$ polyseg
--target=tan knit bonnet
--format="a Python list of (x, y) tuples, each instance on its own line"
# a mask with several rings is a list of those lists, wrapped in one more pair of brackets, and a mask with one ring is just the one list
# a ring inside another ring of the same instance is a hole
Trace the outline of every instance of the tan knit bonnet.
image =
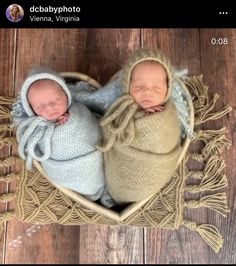
[(143, 49), (141, 50), (137, 50), (131, 57), (125, 66), (123, 72), (123, 83), (122, 85), (124, 93), (129, 93), (129, 88), (131, 76), (133, 70), (136, 65), (142, 62), (147, 61), (154, 61), (160, 63), (164, 68), (167, 74), (168, 82), (168, 87), (166, 97), (164, 101), (165, 102), (168, 100), (170, 95), (174, 77), (173, 69), (169, 61), (160, 50), (151, 50)]

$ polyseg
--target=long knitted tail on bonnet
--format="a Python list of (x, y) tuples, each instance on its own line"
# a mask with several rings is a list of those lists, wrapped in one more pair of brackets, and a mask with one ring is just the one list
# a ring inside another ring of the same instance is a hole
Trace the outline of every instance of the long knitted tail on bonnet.
[(100, 123), (102, 127), (106, 128), (105, 144), (101, 147), (97, 147), (100, 151), (104, 152), (109, 150), (117, 139), (123, 145), (128, 145), (133, 140), (134, 136), (134, 117), (133, 117), (135, 113), (138, 108), (138, 106), (135, 102), (132, 96), (128, 95), (124, 95), (117, 100), (108, 110), (106, 114), (103, 118)]
[[(55, 124), (40, 117), (33, 116), (25, 119), (25, 121), (22, 121), (17, 128), (17, 140), (19, 144), (18, 148), (19, 154), (22, 159), (26, 159), (26, 165), (27, 169), (32, 169), (33, 165), (33, 159), (41, 162), (48, 159), (51, 155), (51, 145), (50, 143), (53, 132), (55, 128)], [(37, 147), (38, 143), (43, 140), (44, 154), (41, 150), (41, 156)]]

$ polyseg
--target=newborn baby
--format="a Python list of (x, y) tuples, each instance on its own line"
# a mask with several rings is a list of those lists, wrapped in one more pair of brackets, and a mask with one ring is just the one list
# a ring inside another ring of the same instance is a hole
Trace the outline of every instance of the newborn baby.
[(99, 200), (107, 207), (111, 207), (114, 203), (107, 193), (105, 187), (105, 178), (104, 174), (102, 153), (95, 148), (96, 143), (101, 143), (101, 131), (98, 120), (94, 115), (86, 106), (81, 103), (72, 103), (71, 94), (63, 78), (52, 70), (35, 69), (27, 78), (23, 84), (20, 93), (20, 99), (14, 108), (13, 117), (20, 102), (21, 111), (24, 115), (18, 125), (17, 130), (18, 148), (20, 156), (25, 159), (27, 168), (31, 169), (33, 159), (39, 161), (50, 179), (63, 187), (71, 189), (78, 192), (93, 201)]
[(60, 125), (64, 124), (68, 120), (69, 114), (67, 110), (68, 108), (68, 102), (67, 97), (65, 93), (57, 82), (49, 79), (43, 79), (34, 82), (30, 87), (27, 95), (30, 105), (34, 111), (36, 115), (41, 116), (48, 120), (54, 120)]
[(153, 194), (158, 192), (170, 179), (174, 173), (177, 167), (177, 163), (181, 150), (181, 130), (180, 123), (175, 105), (169, 98), (174, 78), (174, 73), (168, 60), (160, 52), (146, 51), (139, 51), (132, 57), (123, 70), (123, 94), (110, 107), (101, 121), (104, 136), (103, 145), (100, 150), (104, 152), (105, 169), (108, 191), (117, 204), (126, 204), (142, 200)]
[(152, 113), (165, 110), (163, 104), (166, 97), (168, 85), (167, 80), (167, 74), (163, 66), (159, 63), (155, 61), (145, 61), (136, 65), (133, 70), (131, 75), (130, 86), (130, 93), (134, 98), (137, 104), (147, 113)]

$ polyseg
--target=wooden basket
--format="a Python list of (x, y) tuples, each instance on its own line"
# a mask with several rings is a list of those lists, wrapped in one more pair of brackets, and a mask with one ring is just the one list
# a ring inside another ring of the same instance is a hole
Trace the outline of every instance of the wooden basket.
[[(136, 211), (146, 203), (153, 195), (153, 194), (141, 201), (133, 203), (129, 205), (120, 212), (117, 212), (113, 210), (108, 209), (103, 206), (89, 200), (78, 193), (69, 189), (61, 187), (52, 181), (47, 175), (43, 169), (40, 163), (34, 160), (34, 164), (38, 171), (54, 186), (69, 197), (83, 206), (92, 210), (110, 219), (120, 222), (124, 220)], [(95, 80), (84, 74), (77, 72), (62, 72), (61, 74), (66, 80), (81, 81), (86, 81), (97, 89), (101, 88), (101, 85)], [(190, 143), (190, 139), (186, 138), (182, 144), (182, 151), (178, 160), (178, 166), (183, 158), (188, 148)], [(190, 125), (192, 129), (194, 125), (194, 112), (192, 100), (189, 100), (190, 114)], [(188, 90), (182, 81), (178, 80), (181, 84), (187, 94), (189, 94)], [(114, 79), (115, 79), (116, 75), (114, 75), (109, 82)], [(188, 97), (190, 99), (192, 98)]]

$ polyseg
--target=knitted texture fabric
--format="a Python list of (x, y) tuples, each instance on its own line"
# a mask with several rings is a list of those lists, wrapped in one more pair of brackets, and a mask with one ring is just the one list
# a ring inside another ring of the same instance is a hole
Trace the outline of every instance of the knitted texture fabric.
[(196, 137), (196, 135), (191, 126), (191, 119), (189, 114), (191, 113), (188, 102), (191, 101), (191, 96), (188, 92), (188, 91), (183, 88), (183, 83), (180, 81), (187, 77), (183, 76), (179, 78), (181, 79), (177, 79), (173, 82), (173, 85), (170, 97), (172, 102), (175, 104), (177, 110), (177, 114), (181, 124), (182, 139), (184, 139), (187, 137), (192, 140)]
[[(18, 99), (18, 105), (14, 104), (12, 113), (13, 117), (17, 114), (17, 118), (22, 118), (17, 127), (18, 152), (22, 159), (26, 160), (26, 168), (32, 169), (33, 160), (40, 161), (49, 178), (57, 184), (80, 193), (92, 200), (98, 200), (101, 196), (105, 188), (105, 182), (102, 153), (96, 150), (95, 145), (101, 143), (101, 130), (98, 121), (88, 108), (80, 103), (74, 103), (70, 106), (71, 100), (70, 92), (63, 78), (61, 78), (52, 71), (48, 72), (44, 69), (31, 72), (23, 85), (20, 92), (20, 99)], [(68, 97), (69, 113), (69, 119), (65, 124), (56, 126), (55, 121), (48, 121), (42, 117), (35, 115), (28, 102), (27, 97), (27, 92), (31, 84), (37, 80), (46, 78), (53, 80), (59, 83)], [(20, 117), (18, 114), (21, 113), (18, 106), (21, 100), (21, 107), (27, 116)]]
[[(181, 151), (180, 140), (180, 123), (177, 116), (176, 109), (173, 103), (169, 101), (165, 104), (165, 111), (147, 116), (142, 112), (136, 111), (130, 128), (126, 134), (131, 136), (123, 138), (116, 139), (111, 148), (104, 153), (105, 168), (106, 178), (108, 190), (114, 200), (119, 204), (123, 204), (141, 200), (158, 191), (167, 183), (173, 174), (177, 167), (177, 162)], [(104, 126), (104, 140), (106, 141), (109, 137), (109, 127)], [(132, 97), (128, 96), (127, 101), (132, 100)], [(129, 114), (128, 111), (124, 114)]]
[[(1, 204), (15, 201), (15, 209), (3, 211), (0, 215), (0, 226), (12, 219), (34, 224), (44, 224), (57, 223), (65, 225), (99, 224), (114, 225), (124, 225), (159, 228), (169, 230), (176, 230), (183, 226), (198, 233), (214, 252), (218, 253), (223, 245), (223, 238), (217, 228), (211, 223), (215, 220), (201, 215), (201, 219), (209, 222), (200, 224), (196, 221), (188, 219), (188, 209), (195, 213), (194, 217), (198, 217), (198, 208), (208, 208), (221, 214), (225, 217), (229, 211), (227, 204), (226, 195), (224, 191), (227, 185), (227, 180), (224, 170), (226, 163), (221, 155), (225, 149), (230, 147), (231, 141), (226, 137), (227, 131), (225, 127), (215, 129), (215, 123), (205, 124), (206, 122), (218, 120), (216, 125), (220, 126), (220, 118), (228, 113), (232, 109), (228, 104), (218, 111), (215, 106), (219, 95), (215, 94), (210, 99), (208, 95), (208, 87), (202, 82), (202, 76), (185, 78), (184, 82), (191, 96), (186, 98), (189, 107), (193, 101), (194, 125), (196, 136), (191, 142), (190, 147), (186, 155), (182, 159), (177, 169), (170, 180), (156, 193), (143, 204), (137, 207), (130, 205), (113, 218), (112, 212), (92, 201), (90, 208), (84, 206), (83, 202), (72, 198), (51, 184), (45, 176), (40, 173), (38, 168), (34, 168), (30, 171), (25, 168), (24, 163), (18, 156), (11, 155), (0, 159), (0, 177), (1, 185), (7, 187), (12, 181), (17, 181), (17, 190), (2, 194), (0, 198)], [(11, 105), (16, 100), (9, 97), (0, 97), (0, 118), (2, 122), (0, 126), (0, 148), (9, 147), (15, 147), (17, 143), (15, 136), (16, 129), (11, 124)], [(13, 169), (16, 164), (22, 167), (20, 172)], [(109, 215), (100, 213), (101, 208), (107, 211)], [(195, 161), (195, 169), (192, 169), (190, 162)], [(195, 145), (199, 148), (193, 153)]]
[(94, 91), (93, 87), (86, 82), (80, 81), (79, 81), (74, 84), (70, 84), (69, 88), (71, 92), (72, 96), (72, 97), (75, 101), (80, 102), (84, 104), (91, 110), (95, 112), (103, 115), (114, 101), (119, 97), (121, 96), (122, 92), (121, 90), (122, 74), (120, 71), (118, 74), (117, 72), (115, 79), (109, 82), (104, 86), (98, 90)]
[[(112, 104), (102, 119), (101, 124), (103, 131), (103, 146), (99, 149), (104, 152), (105, 172), (108, 190), (115, 202), (119, 204), (124, 204), (139, 201), (159, 191), (169, 180), (175, 171), (178, 165), (178, 158), (181, 152), (181, 131), (180, 122), (175, 105), (169, 100), (174, 78), (172, 69), (168, 61), (162, 54), (146, 51), (141, 51), (136, 54), (124, 68), (123, 75), (123, 95), (116, 101)], [(130, 78), (132, 70), (137, 64), (148, 60), (154, 60), (164, 65), (168, 78), (168, 89), (165, 101), (164, 111), (155, 113), (150, 115), (145, 115), (144, 111), (139, 110), (137, 104), (129, 93), (128, 89), (130, 85)]]
[[(103, 166), (103, 160), (102, 153), (98, 151), (95, 147), (96, 144), (101, 142), (101, 132), (98, 121), (91, 113), (86, 106), (78, 103), (74, 103), (69, 110), (70, 116), (68, 121), (64, 124), (55, 128), (50, 139), (51, 153), (48, 159), (41, 161), (42, 166), (50, 178), (56, 183), (62, 186), (76, 191), (88, 197), (92, 200), (96, 200), (99, 199), (105, 187), (105, 180)], [(45, 139), (42, 139), (39, 144), (39, 149), (44, 150), (48, 148), (44, 146)]]

